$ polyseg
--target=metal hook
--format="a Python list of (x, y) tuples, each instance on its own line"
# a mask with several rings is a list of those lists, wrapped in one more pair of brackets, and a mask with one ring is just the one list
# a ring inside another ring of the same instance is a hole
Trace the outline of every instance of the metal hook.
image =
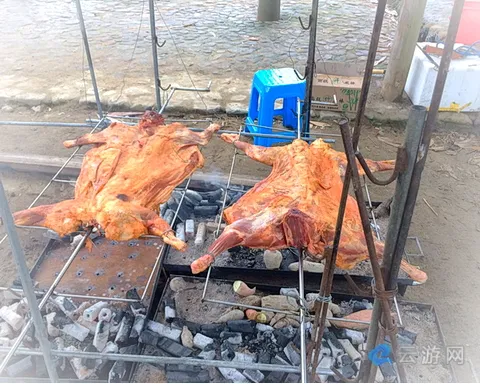
[(312, 20), (312, 18), (310, 14), (309, 19), (308, 25), (306, 28), (300, 16), (298, 18), (302, 28), (305, 30), (306, 30), (310, 29)]
[(161, 48), (166, 44), (166, 40), (165, 40), (160, 44), (159, 45), (158, 38), (159, 37), (155, 36), (155, 42), (158, 47)]
[(161, 82), (162, 81), (158, 80), (158, 87), (165, 92), (169, 90), (171, 88), (171, 84), (170, 84), (165, 88), (162, 87)]

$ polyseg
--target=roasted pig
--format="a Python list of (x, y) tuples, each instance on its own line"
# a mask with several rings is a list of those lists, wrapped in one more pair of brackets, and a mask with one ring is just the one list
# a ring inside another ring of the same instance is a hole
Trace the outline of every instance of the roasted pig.
[(98, 133), (84, 135), (78, 139), (65, 141), (64, 145), (68, 148), (90, 144), (94, 146), (85, 155), (79, 177), (76, 184), (74, 199), (60, 202), (56, 204), (40, 206), (18, 212), (14, 216), (17, 225), (32, 225), (50, 228), (62, 236), (76, 231), (83, 227), (96, 226), (104, 230), (107, 239), (122, 241), (136, 238), (147, 234), (160, 236), (164, 242), (180, 250), (185, 249), (186, 244), (175, 237), (171, 227), (158, 214), (159, 204), (166, 202), (170, 196), (174, 188), (204, 164), (204, 159), (198, 148), (199, 145), (206, 145), (220, 126), (213, 124), (201, 133), (195, 133), (179, 123), (165, 125), (163, 118), (154, 112), (146, 112), (137, 126), (130, 126), (119, 123), (113, 123), (106, 129)]
[[(195, 274), (203, 271), (224, 251), (239, 245), (255, 248), (275, 250), (291, 247), (302, 247), (315, 259), (321, 261), (325, 246), (333, 244), (337, 216), (343, 184), (342, 179), (347, 163), (345, 155), (332, 149), (330, 145), (319, 139), (310, 144), (301, 140), (294, 140), (290, 145), (267, 148), (253, 145), (239, 141), (237, 135), (222, 134), (222, 139), (230, 143), (253, 159), (273, 167), (269, 177), (258, 183), (233, 205), (225, 210), (224, 215), (227, 226), (221, 235), (208, 249), (208, 253), (192, 263), (191, 268)], [(339, 268), (351, 269), (359, 262), (369, 258), (356, 199), (349, 195), (347, 203), (336, 263)], [(425, 273), (402, 260), (402, 269), (417, 282), (424, 282), (427, 278)], [(372, 171), (393, 170), (394, 161), (366, 161)], [(376, 239), (377, 256), (383, 257), (384, 244)]]

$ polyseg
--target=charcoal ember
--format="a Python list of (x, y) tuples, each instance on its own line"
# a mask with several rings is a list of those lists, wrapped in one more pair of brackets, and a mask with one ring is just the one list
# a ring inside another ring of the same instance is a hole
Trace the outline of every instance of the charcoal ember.
[(185, 225), (183, 222), (179, 222), (176, 226), (176, 231), (175, 236), (180, 240), (185, 242), (186, 238), (185, 229)]
[(225, 324), (206, 324), (200, 326), (200, 332), (204, 335), (213, 338), (220, 338), (221, 333), (226, 330), (226, 328)]
[(110, 322), (112, 318), (113, 314), (112, 310), (109, 308), (103, 308), (100, 312), (98, 316), (99, 321), (101, 321)]
[(221, 345), (221, 354), (222, 360), (227, 361), (231, 361), (234, 359), (235, 355), (235, 353), (233, 347), (228, 341), (224, 341)]
[(161, 205), (160, 203), (160, 209), (159, 207), (160, 212), (160, 216), (164, 217), (165, 214), (168, 208), (168, 205), (166, 203), (162, 203)]
[(285, 380), (286, 373), (284, 372), (272, 371), (266, 376), (263, 382), (266, 383), (283, 383)]
[(288, 327), (277, 329), (276, 328), (274, 332), (273, 333), (276, 339), (278, 345), (283, 349), (290, 341), (294, 340), (295, 337), (297, 333), (296, 329), (291, 326), (286, 326)]
[(233, 320), (227, 322), (227, 326), (229, 330), (233, 332), (248, 333), (254, 333), (255, 331), (256, 322), (251, 320)]
[[(176, 328), (181, 329), (185, 326), (194, 334), (200, 332), (210, 337), (215, 337), (210, 335), (208, 330), (202, 331), (202, 325), (192, 322), (177, 317), (173, 319), (171, 319), (170, 324)], [(222, 331), (225, 327), (223, 325)], [(219, 332), (218, 335), (220, 334)]]
[(198, 383), (209, 382), (210, 378), (209, 374), (207, 370), (204, 370), (194, 375), (185, 372), (179, 371), (166, 371), (167, 382), (178, 383)]
[(296, 366), (300, 365), (300, 354), (298, 351), (297, 347), (291, 342), (284, 348), (284, 352), (291, 364)]
[(215, 348), (212, 343), (209, 345), (208, 345), (202, 350), (203, 351), (196, 356), (204, 360), (214, 360), (216, 356), (216, 353)]
[(337, 356), (336, 360), (337, 362), (337, 366), (340, 367), (346, 366), (349, 365), (353, 365), (353, 359), (347, 354), (343, 354), (338, 356)]
[(74, 322), (74, 323), (67, 324), (60, 328), (62, 332), (76, 339), (81, 342), (83, 342), (86, 338), (89, 335), (90, 331), (89, 329), (79, 324)]
[(128, 312), (124, 314), (124, 316), (121, 322), (115, 338), (115, 343), (119, 344), (120, 345), (124, 345), (128, 343), (131, 330), (133, 326), (134, 320), (134, 316)]
[(65, 325), (69, 324), (73, 324), (72, 320), (62, 313), (58, 312), (51, 312), (55, 314), (53, 317), (51, 314), (49, 316), (51, 320), (51, 325), (59, 329), (62, 329)]
[(204, 217), (202, 218), (208, 217), (215, 216), (219, 210), (219, 206), (217, 205), (210, 204), (208, 205), (201, 205), (195, 206), (194, 210), (193, 211), (195, 217)]
[(340, 339), (347, 339), (351, 341), (351, 343), (357, 345), (363, 343), (365, 339), (365, 337), (363, 333), (359, 331), (349, 329), (339, 328), (332, 327), (333, 331), (339, 340)]
[(158, 339), (157, 347), (174, 356), (179, 357), (186, 357), (190, 356), (193, 352), (193, 350), (189, 348), (187, 348), (180, 344), (170, 339), (165, 337), (162, 337)]
[(270, 364), (272, 356), (272, 355), (270, 352), (266, 351), (262, 351), (262, 352), (258, 354), (258, 363), (266, 364)]
[(88, 321), (92, 322), (96, 320), (97, 319), (99, 314), (102, 309), (108, 307), (108, 303), (100, 301), (89, 307), (84, 310), (83, 314), (83, 318)]
[(384, 378), (385, 382), (389, 382), (389, 383), (397, 381), (396, 380), (397, 376), (395, 368), (392, 362), (386, 362), (380, 365), (379, 366), (380, 370)]
[(136, 342), (145, 327), (146, 317), (146, 315), (141, 314), (137, 314), (134, 319), (132, 328), (131, 329), (129, 336), (130, 342)]
[(187, 189), (185, 193), (185, 198), (189, 200), (190, 203), (194, 206), (198, 205), (203, 198), (201, 194), (193, 190), (189, 189)]
[(103, 351), (108, 341), (109, 336), (110, 324), (110, 323), (102, 320), (97, 323), (96, 331), (94, 337), (93, 344), (99, 352)]
[(221, 337), (223, 338), (221, 339), (226, 339), (230, 344), (237, 345), (241, 344), (243, 340), (242, 335), (241, 333), (237, 332), (222, 332)]
[(357, 371), (357, 366), (356, 368), (355, 364), (351, 363), (352, 364), (343, 365), (340, 370), (340, 371), (345, 378), (350, 379), (354, 377)]
[(228, 250), (228, 252), (233, 264), (237, 266), (243, 266), (248, 268), (252, 268), (256, 264), (257, 258), (261, 259), (263, 254), (263, 250), (256, 250), (241, 246), (237, 246)]
[(196, 191), (200, 193), (205, 192), (211, 191), (215, 191), (223, 187), (222, 186), (222, 185), (216, 182), (203, 180), (194, 180), (192, 179), (189, 184), (189, 188)]
[(343, 348), (341, 344), (338, 340), (334, 333), (330, 331), (324, 331), (324, 336), (331, 350), (333, 358), (334, 357), (335, 358), (339, 355), (343, 354), (344, 352)]
[(206, 346), (213, 344), (214, 340), (211, 338), (200, 333), (197, 333), (194, 337), (193, 342), (195, 347), (203, 350)]
[(239, 192), (236, 193), (231, 195), (230, 204), (233, 204), (237, 202), (244, 194), (245, 193)]
[(223, 196), (224, 190), (220, 188), (213, 191), (201, 192), (198, 193), (202, 196), (202, 200), (208, 200), (208, 201), (213, 203), (214, 202), (217, 200), (221, 200)]
[(235, 361), (245, 363), (255, 363), (257, 359), (257, 358), (256, 354), (246, 353), (239, 352), (235, 352), (235, 357), (234, 355), (233, 361)]
[(352, 311), (355, 312), (362, 310), (368, 309), (372, 309), (373, 307), (373, 306), (369, 301), (364, 299), (365, 300), (360, 301), (356, 300), (351, 300), (351, 303)]
[(77, 307), (69, 298), (61, 296), (56, 296), (53, 300), (58, 307), (59, 308), (60, 308), (65, 315), (71, 318), (73, 314), (77, 309)]
[(281, 365), (290, 365), (288, 358), (283, 352), (280, 352), (272, 358), (271, 361), (272, 364)]
[[(81, 360), (81, 364), (83, 364), (86, 368), (91, 369), (95, 369), (96, 365), (96, 363), (95, 359), (82, 358)], [(87, 345), (83, 350), (85, 352), (98, 352), (98, 348), (95, 347), (92, 342), (92, 344)]]
[(258, 370), (247, 369), (243, 371), (243, 375), (251, 381), (251, 382), (258, 383), (262, 382), (265, 377), (263, 373), (262, 372)]
[(176, 309), (175, 300), (172, 298), (166, 298), (164, 302), (164, 308), (165, 320), (167, 323), (171, 323), (176, 317)]
[(288, 373), (288, 374), (285, 379), (285, 382), (288, 383), (299, 383), (301, 379), (301, 376), (299, 374), (293, 373)]
[(144, 330), (140, 335), (139, 338), (139, 342), (144, 344), (149, 345), (156, 347), (158, 343), (160, 336), (156, 333), (152, 331), (148, 330)]
[(356, 349), (348, 339), (338, 339), (338, 340), (348, 355), (353, 361), (357, 361), (361, 360), (361, 356), (360, 352)]
[(249, 383), (249, 380), (241, 373), (237, 370), (233, 368), (223, 368), (219, 367), (218, 369), (221, 373), (224, 378), (230, 382), (237, 383)]
[(175, 216), (175, 211), (169, 208), (168, 208), (163, 216), (162, 216), (163, 218), (170, 226), (173, 225), (173, 221)]
[(108, 382), (111, 383), (117, 383), (122, 382), (123, 379), (126, 374), (127, 370), (126, 362), (124, 361), (116, 361), (109, 372), (108, 377)]
[[(180, 207), (179, 205), (175, 200), (171, 205), (169, 201), (168, 203), (170, 209), (177, 213), (177, 217), (183, 222), (184, 222), (188, 219), (190, 219), (192, 214), (192, 210), (187, 207), (187, 206), (183, 204)], [(194, 210), (197, 208), (196, 206)]]

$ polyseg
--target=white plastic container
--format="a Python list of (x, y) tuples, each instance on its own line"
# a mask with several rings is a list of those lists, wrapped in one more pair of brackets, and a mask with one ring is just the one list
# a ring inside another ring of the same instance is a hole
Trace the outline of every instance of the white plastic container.
[[(480, 111), (480, 57), (476, 56), (472, 56), (462, 59), (452, 60), (450, 66), (441, 103), (440, 108), (450, 108), (454, 102), (461, 107), (469, 103), (472, 103), (464, 108), (461, 112), (476, 112)], [(436, 66), (431, 62), (421, 50), (417, 47), (415, 51), (406, 84), (405, 91), (411, 100), (413, 104), (429, 107), (438, 71)], [(440, 56), (429, 55), (439, 66), (440, 60)], [(428, 44), (436, 45), (432, 43), (418, 43), (422, 47)], [(456, 44), (455, 48), (461, 46), (461, 44)]]

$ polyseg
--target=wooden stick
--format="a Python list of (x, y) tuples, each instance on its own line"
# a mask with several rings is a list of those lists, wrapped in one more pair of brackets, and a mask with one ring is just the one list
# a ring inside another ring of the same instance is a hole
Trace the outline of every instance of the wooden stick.
[(425, 203), (432, 211), (436, 216), (439, 216), (437, 212), (434, 209), (427, 201), (424, 197), (423, 200)]

